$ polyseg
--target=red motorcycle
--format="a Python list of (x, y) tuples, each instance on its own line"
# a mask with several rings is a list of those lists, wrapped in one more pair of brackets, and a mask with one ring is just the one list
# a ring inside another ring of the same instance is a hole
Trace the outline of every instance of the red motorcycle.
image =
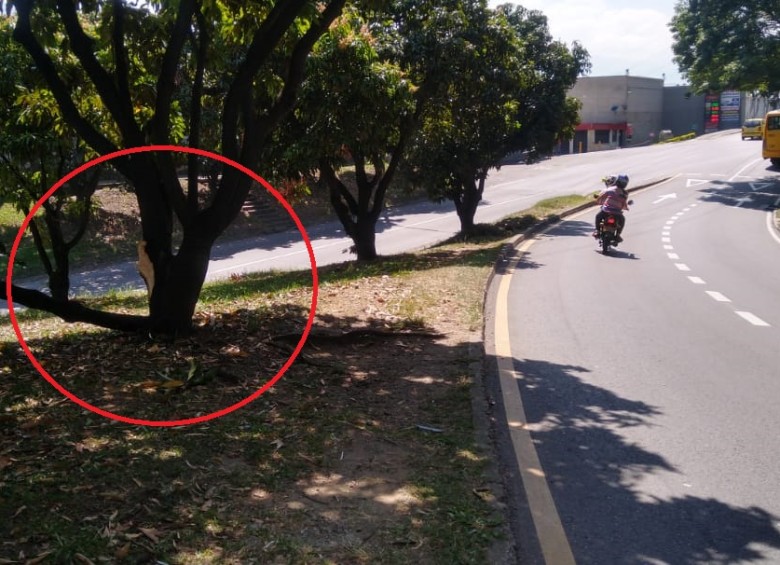
[(619, 241), (618, 238), (618, 220), (614, 214), (607, 214), (599, 223), (597, 238), (603, 254), (608, 254), (609, 248), (617, 245)]

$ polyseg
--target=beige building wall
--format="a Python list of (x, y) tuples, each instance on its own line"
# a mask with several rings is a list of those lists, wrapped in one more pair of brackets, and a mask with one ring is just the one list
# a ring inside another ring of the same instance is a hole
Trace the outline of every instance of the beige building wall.
[(583, 132), (587, 132), (587, 151), (613, 148), (620, 146), (634, 146), (653, 142), (661, 129), (663, 113), (663, 79), (625, 76), (587, 77), (580, 77), (569, 95), (580, 100), (582, 104), (579, 142), (570, 148), (577, 153), (583, 144)]

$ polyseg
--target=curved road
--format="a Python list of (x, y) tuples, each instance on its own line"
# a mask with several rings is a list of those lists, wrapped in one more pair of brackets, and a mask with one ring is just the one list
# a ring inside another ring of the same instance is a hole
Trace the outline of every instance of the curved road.
[(672, 165), (673, 179), (633, 195), (634, 205), (628, 215), (624, 243), (610, 256), (602, 256), (590, 234), (595, 209), (570, 218), (522, 247), (520, 263), (493, 281), (498, 293), (494, 340), (513, 448), (508, 472), (524, 485), (519, 512), (534, 529), (518, 531), (528, 563), (780, 563), (780, 239), (767, 210), (780, 205), (780, 175), (735, 135), (719, 140), (724, 152), (693, 154), (683, 170)]
[[(556, 157), (533, 165), (509, 164), (490, 174), (484, 196), (476, 215), (476, 222), (494, 222), (512, 213), (531, 207), (539, 200), (558, 195), (585, 194), (599, 188), (599, 178), (619, 170), (629, 171), (634, 186), (685, 170), (686, 164), (706, 147), (712, 163), (716, 163), (723, 149), (740, 136), (732, 131), (705, 136), (689, 142), (613, 151)], [(207, 280), (228, 278), (231, 274), (276, 269), (303, 269), (309, 266), (309, 255), (300, 235), (296, 230), (239, 241), (218, 243), (213, 251)], [(456, 234), (460, 228), (452, 203), (423, 202), (393, 209), (378, 223), (377, 246), (378, 252), (385, 255), (418, 249), (438, 243)], [(143, 282), (136, 272), (135, 261), (125, 261), (96, 268), (72, 268), (72, 286), (75, 294), (102, 294), (112, 289), (127, 288), (144, 289)], [(349, 260), (354, 256), (347, 254), (351, 243), (338, 222), (304, 226), (311, 239), (317, 265), (325, 265)], [(19, 282), (35, 288), (45, 287), (46, 279), (39, 278)], [(759, 143), (746, 143), (738, 149), (743, 152), (756, 151)], [(665, 163), (664, 170), (659, 170), (658, 163)]]

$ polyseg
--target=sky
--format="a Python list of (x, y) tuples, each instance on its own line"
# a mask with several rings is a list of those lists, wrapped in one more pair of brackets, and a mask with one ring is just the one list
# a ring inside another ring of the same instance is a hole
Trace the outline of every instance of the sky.
[[(672, 35), (668, 25), (672, 18), (677, 0), (654, 0), (650, 2), (638, 0), (524, 0), (508, 2), (543, 12), (547, 16), (549, 29), (553, 38), (569, 45), (577, 39), (590, 54), (592, 66), (590, 76), (624, 75), (627, 68), (632, 76), (664, 78), (667, 86), (685, 83), (672, 59)], [(507, 2), (503, 0), (489, 0), (489, 6), (493, 7)]]

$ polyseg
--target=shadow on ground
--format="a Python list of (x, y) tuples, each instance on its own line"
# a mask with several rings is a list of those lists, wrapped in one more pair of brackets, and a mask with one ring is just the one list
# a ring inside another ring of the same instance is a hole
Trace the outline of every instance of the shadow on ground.
[[(701, 498), (692, 495), (653, 499), (641, 492), (640, 483), (652, 476), (679, 472), (668, 460), (626, 440), (620, 432), (637, 426), (652, 427), (660, 413), (656, 407), (621, 397), (583, 380), (590, 370), (577, 366), (564, 366), (534, 359), (515, 359), (514, 363), (532, 435), (558, 509), (578, 563), (669, 563), (682, 564), (750, 562), (767, 559), (766, 548), (780, 549), (780, 533), (776, 525), (778, 518), (760, 507), (737, 507), (714, 498)], [(518, 468), (508, 470), (520, 482)]]
[[(321, 316), (298, 361), (271, 390), (244, 408), (202, 425), (158, 429), (122, 424), (94, 415), (66, 400), (36, 374), (16, 344), (6, 343), (0, 357), (0, 525), (0, 558), (23, 561), (45, 555), (49, 561), (60, 563), (95, 561), (256, 563), (329, 561), (341, 563), (420, 562), (432, 563), (481, 562), (500, 520), (488, 502), (493, 497), (480, 478), (484, 461), (473, 442), (470, 391), (472, 344), (432, 334), (429, 328), (397, 332), (350, 317)], [(30, 346), (62, 383), (103, 407), (156, 419), (213, 412), (258, 387), (258, 376), (275, 371), (289, 354), (308, 312), (292, 303), (272, 309), (257, 309), (204, 317), (201, 331), (191, 339), (162, 344), (108, 332), (32, 340)], [(192, 386), (165, 387), (175, 379), (184, 379), (194, 365), (202, 376), (212, 369), (212, 379)]]

